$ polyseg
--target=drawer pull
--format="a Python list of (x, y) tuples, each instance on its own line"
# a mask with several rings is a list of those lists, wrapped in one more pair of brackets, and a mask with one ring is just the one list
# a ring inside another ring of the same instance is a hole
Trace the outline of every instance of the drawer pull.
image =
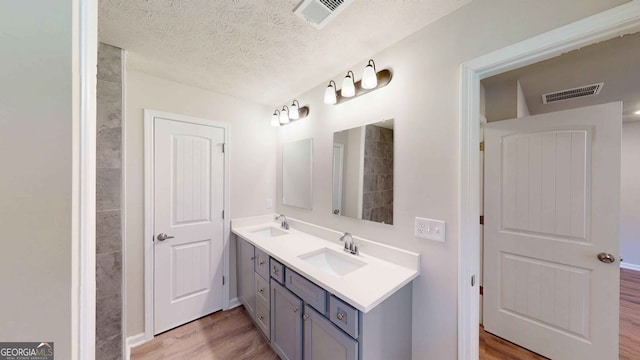
[(263, 260), (259, 262), (259, 266), (260, 266), (264, 265), (265, 261)]
[(343, 319), (345, 314), (344, 313), (338, 312), (337, 314), (337, 318), (338, 320), (342, 320)]
[(303, 320), (305, 321), (310, 317), (306, 314), (303, 315)]
[(272, 271), (274, 275), (278, 275), (279, 273), (279, 272), (278, 268), (274, 266)]
[(260, 315), (259, 314), (259, 319), (261, 322), (264, 318), (264, 316)]
[(295, 313), (300, 309), (296, 306), (293, 307), (293, 312)]
[(259, 292), (259, 293), (263, 294), (264, 293), (264, 289), (260, 289)]
[(257, 257), (253, 256), (249, 259), (253, 261), (254, 259), (255, 261), (255, 258)]

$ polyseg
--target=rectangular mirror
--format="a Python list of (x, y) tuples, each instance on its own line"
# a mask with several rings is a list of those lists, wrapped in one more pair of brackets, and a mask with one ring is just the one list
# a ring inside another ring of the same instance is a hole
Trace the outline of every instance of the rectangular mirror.
[(394, 121), (391, 119), (333, 133), (333, 187), (332, 208), (333, 214), (359, 219), (389, 224), (393, 224), (393, 201)]
[(312, 210), (312, 179), (313, 147), (312, 138), (282, 144), (282, 189), (283, 193), (282, 202), (284, 204)]

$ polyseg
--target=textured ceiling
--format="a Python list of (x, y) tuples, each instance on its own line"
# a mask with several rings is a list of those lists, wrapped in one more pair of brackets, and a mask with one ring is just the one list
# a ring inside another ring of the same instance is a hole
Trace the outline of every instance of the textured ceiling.
[(354, 0), (321, 30), (317, 30), (292, 13), (300, 0), (99, 0), (99, 41), (128, 50), (128, 68), (225, 94), (272, 106), (277, 106), (328, 80), (341, 70), (365, 66), (367, 58), (472, 0)]

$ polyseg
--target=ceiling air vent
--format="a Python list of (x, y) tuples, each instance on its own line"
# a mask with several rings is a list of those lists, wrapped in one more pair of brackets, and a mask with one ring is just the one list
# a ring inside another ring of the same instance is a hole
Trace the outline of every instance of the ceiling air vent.
[(593, 84), (570, 89), (568, 89), (551, 93), (543, 94), (542, 97), (543, 104), (572, 99), (580, 97), (590, 96), (599, 94), (604, 84), (605, 83), (596, 83), (598, 84)]
[(323, 28), (326, 24), (349, 4), (353, 0), (303, 0), (294, 10), (295, 14), (303, 19), (316, 28), (319, 29)]

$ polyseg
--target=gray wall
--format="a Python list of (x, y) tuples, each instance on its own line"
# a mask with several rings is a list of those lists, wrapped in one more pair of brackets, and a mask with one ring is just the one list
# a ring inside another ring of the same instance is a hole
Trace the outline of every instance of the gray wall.
[(122, 49), (99, 43), (98, 54), (97, 114), (97, 143), (96, 164), (97, 168), (96, 229), (96, 360), (122, 359), (122, 318), (123, 312), (122, 289), (122, 232), (121, 227), (122, 123)]

